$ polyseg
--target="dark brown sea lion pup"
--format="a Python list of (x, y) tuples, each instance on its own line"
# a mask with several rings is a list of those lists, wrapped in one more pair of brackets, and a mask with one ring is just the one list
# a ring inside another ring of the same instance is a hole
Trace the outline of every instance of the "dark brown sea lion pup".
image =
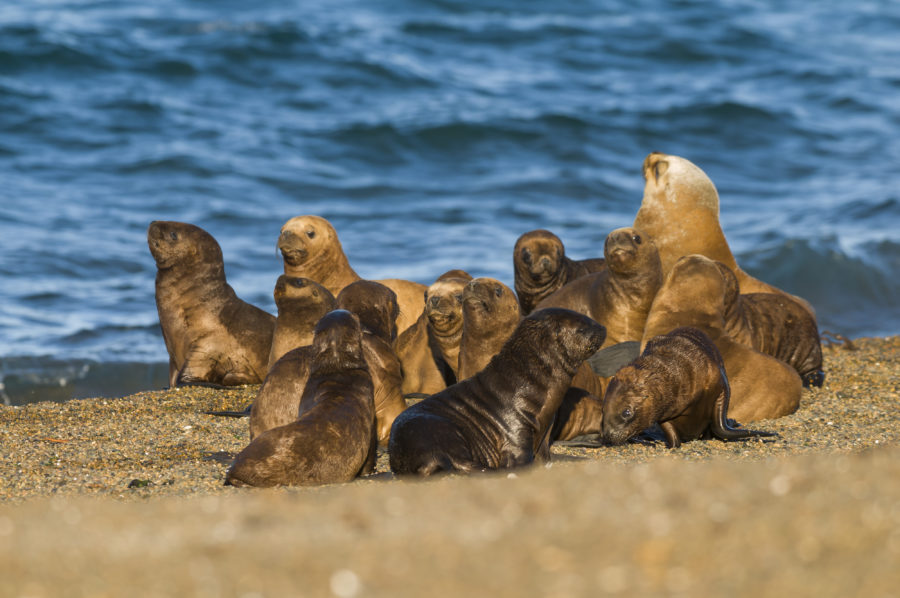
[[(643, 165), (645, 184), (642, 202), (632, 225), (653, 238), (658, 248), (664, 274), (668, 273), (679, 258), (686, 255), (699, 254), (724, 264), (735, 273), (738, 279), (741, 293), (787, 293), (749, 275), (739, 267), (731, 251), (721, 227), (719, 217), (719, 196), (714, 184), (704, 171), (688, 160), (677, 156), (654, 152), (645, 157)], [(803, 299), (796, 298), (815, 318), (815, 313), (810, 304)]]
[(737, 279), (733, 272), (720, 262), (715, 262), (726, 282), (725, 299), (724, 329), (734, 340), (782, 361), (794, 368), (800, 376), (804, 386), (822, 386), (825, 377), (820, 337), (815, 319), (800, 303), (784, 293), (761, 293), (739, 294)]
[(208, 232), (190, 223), (155, 221), (149, 225), (147, 236), (149, 248), (157, 264), (156, 286), (156, 300), (163, 337), (169, 354), (169, 382), (171, 386), (207, 383), (226, 386), (259, 383), (265, 377), (275, 322), (274, 316), (238, 298), (226, 279), (222, 252), (218, 243)]
[(642, 338), (645, 321), (654, 297), (662, 282), (663, 278), (659, 255), (653, 240), (637, 228), (619, 228), (609, 233), (604, 245), (604, 254), (607, 270), (583, 276), (569, 283), (539, 303), (538, 308), (549, 307), (564, 307), (589, 316), (607, 328), (606, 346), (629, 341), (637, 341)]
[(604, 441), (611, 444), (621, 444), (656, 423), (663, 429), (667, 448), (678, 448), (683, 441), (713, 437), (723, 440), (743, 440), (754, 437), (774, 436), (769, 432), (732, 428), (727, 419), (730, 394), (729, 386), (722, 357), (711, 339), (697, 328), (679, 327), (667, 334), (655, 337), (648, 342), (642, 354), (631, 364), (619, 370), (610, 383), (604, 399), (602, 433)]
[(459, 347), (462, 333), (462, 293), (465, 285), (473, 278), (462, 270), (452, 270), (439, 277), (425, 292), (425, 310), (413, 326), (406, 329), (398, 338), (395, 344), (395, 350), (403, 368), (403, 396), (414, 394), (433, 394), (457, 381)]
[(728, 284), (718, 264), (700, 254), (681, 257), (668, 274), (654, 301), (646, 322), (644, 342), (682, 326), (698, 327), (711, 338), (722, 355), (731, 391), (729, 415), (738, 421), (747, 422), (784, 416), (794, 412), (798, 408), (802, 390), (802, 383), (796, 371), (785, 363), (738, 342), (727, 333), (725, 325), (725, 301)]
[[(345, 286), (361, 278), (351, 267), (333, 226), (326, 219), (316, 216), (308, 215), (291, 218), (283, 226), (277, 243), (283, 257), (285, 275), (309, 278), (318, 282), (327, 288), (336, 296)], [(400, 313), (397, 323), (399, 333), (414, 323), (424, 309), (423, 295), (427, 287), (419, 283), (397, 279), (378, 280), (396, 292)]]
[(269, 356), (268, 367), (271, 368), (277, 360), (290, 350), (311, 344), (315, 326), (322, 317), (335, 308), (335, 298), (325, 287), (307, 278), (298, 278), (281, 275), (277, 280), (274, 291), (274, 298), (278, 313), (276, 320), (271, 350)]
[(577, 261), (566, 257), (563, 242), (553, 233), (542, 228), (522, 234), (515, 244), (513, 257), (514, 273), (515, 277), (514, 286), (522, 311), (523, 316), (529, 314), (539, 302), (566, 284), (581, 276), (606, 269), (605, 260), (601, 258), (588, 259)]
[(302, 395), (296, 420), (289, 424), (268, 430), (257, 437), (239, 453), (226, 474), (226, 485), (243, 486), (314, 485), (347, 482), (362, 474), (374, 471), (376, 452), (375, 413), (372, 382), (362, 348), (362, 333), (358, 319), (346, 310), (335, 310), (324, 316), (316, 326), (308, 381)]
[(478, 373), (410, 407), (395, 420), (389, 444), (390, 468), (396, 474), (415, 474), (425, 476), (441, 471), (459, 471), (464, 472), (523, 466), (544, 455), (551, 424), (575, 373), (586, 357), (598, 349), (605, 337), (603, 326), (584, 316), (568, 310), (548, 309), (536, 312), (521, 321), (512, 336), (485, 368)]
[(402, 394), (402, 371), (400, 362), (395, 353), (392, 346), (397, 334), (396, 323), (398, 307), (395, 294), (389, 287), (374, 281), (360, 280), (347, 285), (338, 295), (336, 301), (337, 307), (349, 311), (358, 316), (362, 329), (363, 352), (374, 384), (374, 399), (378, 441), (383, 445), (387, 443), (393, 421), (407, 406)]

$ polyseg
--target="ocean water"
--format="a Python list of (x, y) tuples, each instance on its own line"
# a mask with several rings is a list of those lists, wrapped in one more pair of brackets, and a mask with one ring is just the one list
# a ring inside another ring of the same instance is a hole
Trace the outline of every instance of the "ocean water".
[(428, 283), (447, 269), (460, 268), (512, 284), (512, 248), (519, 234), (541, 227), (558, 233), (572, 258), (598, 257), (608, 231), (631, 223), (642, 196), (641, 162), (651, 150), (684, 156), (705, 170), (720, 190), (722, 225), (741, 266), (758, 277), (806, 298), (817, 308), (821, 327), (850, 337), (900, 334), (900, 4), (892, 1), (670, 1), (656, 0), (335, 2), (192, 0), (44, 0), (0, 5), (0, 399), (8, 403), (87, 396), (114, 396), (166, 386), (166, 356), (154, 300), (155, 266), (146, 245), (146, 228), (153, 219), (189, 221), (210, 231), (222, 245), (229, 282), (242, 298), (274, 313), (272, 289), (282, 265), (274, 247), (281, 224), (293, 215), (318, 214), (332, 221), (354, 268), (366, 278), (401, 277)]

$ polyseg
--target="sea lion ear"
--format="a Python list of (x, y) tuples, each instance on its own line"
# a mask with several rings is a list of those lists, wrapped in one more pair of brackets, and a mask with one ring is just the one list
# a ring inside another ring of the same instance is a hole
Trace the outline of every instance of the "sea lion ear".
[(664, 160), (660, 160), (655, 164), (654, 169), (654, 175), (657, 182), (658, 182), (660, 177), (667, 172), (669, 166), (668, 162)]

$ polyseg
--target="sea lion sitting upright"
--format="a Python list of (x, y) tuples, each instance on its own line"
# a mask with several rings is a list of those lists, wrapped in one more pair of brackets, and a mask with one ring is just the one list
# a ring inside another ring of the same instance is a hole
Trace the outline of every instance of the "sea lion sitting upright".
[(280, 275), (274, 288), (274, 298), (278, 312), (268, 364), (269, 370), (278, 359), (290, 350), (311, 344), (315, 326), (321, 318), (335, 308), (335, 298), (325, 287), (307, 278), (298, 278)]
[(753, 437), (773, 436), (772, 433), (731, 427), (727, 419), (730, 394), (729, 386), (722, 357), (711, 339), (699, 329), (690, 327), (679, 327), (665, 335), (653, 337), (647, 344), (642, 354), (631, 364), (620, 369), (610, 382), (604, 399), (602, 433), (604, 441), (611, 444), (621, 444), (656, 423), (662, 428), (668, 448), (678, 448), (682, 442), (711, 436), (723, 440), (741, 440)]
[(148, 245), (157, 265), (156, 286), (156, 301), (163, 336), (169, 356), (169, 386), (206, 383), (226, 386), (260, 383), (266, 374), (275, 321), (274, 316), (238, 298), (226, 279), (221, 248), (211, 234), (193, 224), (154, 220), (148, 227)]
[(515, 245), (513, 257), (514, 273), (515, 277), (514, 286), (524, 316), (530, 313), (539, 302), (566, 284), (583, 275), (601, 271), (606, 268), (605, 260), (601, 258), (588, 259), (577, 261), (566, 256), (563, 242), (549, 230), (539, 229), (525, 233), (519, 237)]
[(728, 283), (722, 272), (726, 269), (701, 254), (681, 257), (671, 269), (655, 298), (645, 324), (644, 345), (653, 337), (667, 333), (681, 326), (692, 326), (700, 329), (710, 337), (722, 355), (731, 391), (729, 415), (738, 421), (746, 422), (779, 417), (793, 413), (798, 408), (802, 390), (802, 383), (796, 371), (785, 363), (738, 342), (729, 335), (725, 326), (725, 301)]
[[(350, 265), (334, 228), (329, 221), (318, 216), (307, 215), (292, 218), (283, 225), (278, 241), (278, 247), (283, 257), (284, 273), (289, 276), (310, 278), (326, 287), (335, 296), (347, 285), (361, 278)], [(424, 309), (423, 295), (427, 287), (419, 283), (397, 279), (386, 279), (377, 281), (392, 289), (396, 294), (400, 312), (397, 323), (398, 332), (402, 332), (414, 323)]]
[(358, 319), (346, 310), (335, 310), (324, 316), (316, 326), (310, 365), (310, 376), (302, 395), (296, 421), (267, 431), (255, 438), (238, 454), (226, 475), (226, 485), (243, 486), (312, 485), (346, 482), (375, 469), (376, 443), (373, 385), (363, 353), (361, 328)]
[(457, 381), (459, 345), (462, 332), (462, 290), (473, 277), (460, 270), (452, 270), (439, 277), (425, 292), (425, 310), (415, 323), (400, 334), (395, 344), (395, 349), (403, 369), (403, 394), (433, 394)]
[(386, 446), (393, 421), (407, 406), (402, 394), (402, 371), (400, 362), (391, 346), (396, 338), (396, 321), (398, 308), (394, 292), (385, 285), (373, 281), (359, 280), (348, 285), (337, 295), (336, 306), (358, 316), (363, 332), (362, 337), (363, 351), (374, 386), (374, 400), (378, 442)]
[[(719, 217), (719, 197), (715, 186), (705, 172), (688, 160), (677, 156), (654, 152), (646, 157), (643, 164), (645, 183), (643, 198), (633, 225), (652, 237), (658, 247), (664, 275), (668, 273), (681, 256), (699, 254), (723, 263), (737, 275), (741, 293), (780, 293), (790, 295), (775, 287), (750, 276), (739, 267), (731, 251), (721, 227)], [(811, 304), (798, 297), (793, 297), (798, 301), (815, 317)]]
[(476, 374), (410, 407), (395, 420), (389, 444), (390, 468), (396, 474), (415, 474), (426, 476), (441, 471), (469, 471), (516, 467), (529, 464), (542, 454), (554, 416), (571, 384), (572, 377), (585, 358), (597, 350), (604, 340), (605, 333), (602, 326), (589, 318), (569, 310), (548, 309), (535, 312), (520, 322), (512, 336), (486, 367)]
[(662, 282), (663, 278), (659, 255), (653, 239), (640, 230), (633, 228), (619, 228), (609, 233), (604, 244), (604, 255), (607, 267), (605, 271), (583, 276), (569, 283), (539, 303), (537, 308), (552, 307), (563, 307), (587, 315), (605, 326), (607, 330), (606, 347), (628, 341), (638, 341), (642, 338), (645, 321), (654, 297)]
[(733, 272), (720, 262), (716, 263), (726, 283), (725, 300), (724, 329), (734, 340), (786, 363), (795, 369), (806, 387), (813, 385), (821, 387), (825, 377), (820, 338), (816, 321), (808, 311), (792, 297), (782, 293), (761, 293), (739, 294), (737, 279)]

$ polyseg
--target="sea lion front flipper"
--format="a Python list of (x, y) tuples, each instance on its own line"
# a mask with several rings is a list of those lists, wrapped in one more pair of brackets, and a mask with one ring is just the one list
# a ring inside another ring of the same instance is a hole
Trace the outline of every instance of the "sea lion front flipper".
[(596, 375), (603, 377), (612, 377), (620, 368), (636, 359), (640, 354), (640, 341), (625, 341), (602, 349), (587, 359), (589, 365)]
[(743, 440), (755, 437), (771, 437), (778, 435), (772, 432), (744, 429), (732, 428), (726, 415), (728, 407), (729, 397), (730, 392), (727, 384), (716, 400), (710, 429), (713, 435), (717, 438), (724, 441), (737, 440)]
[(240, 411), (232, 410), (210, 411), (203, 411), (204, 414), (216, 416), (227, 417), (241, 418), (242, 417), (250, 417), (251, 412), (252, 408), (252, 403), (245, 408), (246, 409)]
[(659, 425), (663, 432), (665, 437), (666, 447), (672, 449), (681, 447), (681, 442), (677, 430), (670, 420), (665, 422), (660, 422)]

